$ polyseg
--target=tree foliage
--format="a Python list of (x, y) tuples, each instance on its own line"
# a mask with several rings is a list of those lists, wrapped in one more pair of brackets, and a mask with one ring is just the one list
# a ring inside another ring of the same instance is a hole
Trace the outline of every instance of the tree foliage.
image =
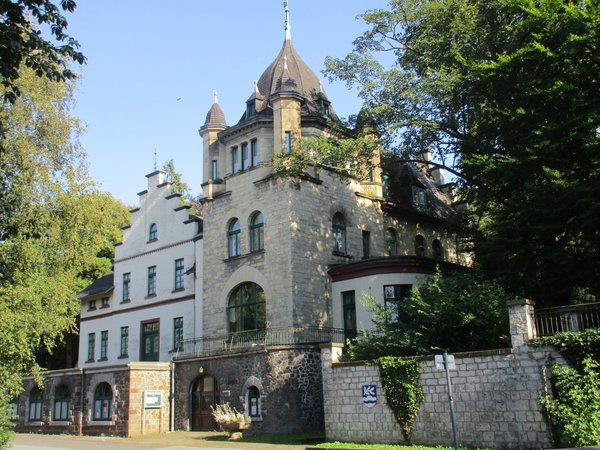
[(382, 305), (368, 295), (362, 300), (371, 311), (374, 325), (372, 330), (364, 331), (363, 335), (349, 345), (348, 353), (351, 359), (359, 360), (376, 358), (382, 356), (409, 356), (429, 354), (443, 350), (455, 352), (501, 348), (510, 345), (508, 318), (506, 301), (512, 298), (495, 282), (475, 273), (461, 272), (445, 275), (438, 272), (422, 286), (413, 290), (407, 298), (398, 303)]
[[(79, 43), (65, 32), (68, 24), (63, 12), (73, 12), (76, 7), (75, 0), (60, 0), (60, 7), (49, 0), (0, 0), (0, 80), (3, 87), (2, 99), (13, 103), (21, 91), (16, 81), (19, 77), (22, 67), (27, 67), (31, 69), (39, 76), (45, 76), (52, 81), (63, 81), (75, 78), (75, 74), (68, 65), (72, 61), (83, 64), (85, 59), (82, 53), (78, 51)], [(49, 38), (44, 37), (46, 31)]]
[(460, 176), (463, 197), (471, 204), (475, 256), (479, 265), (500, 280), (504, 286), (541, 304), (563, 303), (600, 293), (600, 233), (598, 228), (600, 211), (600, 94), (598, 75), (600, 67), (600, 1), (592, 0), (391, 0), (387, 10), (369, 10), (362, 17), (370, 29), (354, 41), (354, 51), (342, 59), (327, 58), (325, 71), (333, 79), (340, 79), (358, 90), (379, 126), (384, 142), (400, 157), (410, 159), (420, 152), (432, 149), (438, 161)]
[[(40, 370), (35, 360), (37, 350), (42, 347), (49, 351), (73, 329), (80, 304), (73, 299), (77, 292), (111, 267), (113, 244), (120, 239), (120, 227), (127, 223), (128, 215), (125, 206), (108, 194), (97, 191), (86, 170), (84, 154), (77, 141), (81, 128), (78, 120), (69, 115), (73, 92), (72, 82), (54, 82), (36, 75), (31, 69), (22, 68), (17, 83), (21, 96), (13, 103), (3, 103), (0, 114), (5, 127), (1, 143), (0, 168), (0, 331), (0, 412), (6, 403), (20, 392), (22, 376), (32, 373), (39, 374)], [(0, 416), (0, 425), (7, 419)]]
[(171, 189), (173, 193), (181, 194), (180, 202), (182, 206), (193, 201), (193, 197), (190, 189), (188, 184), (184, 181), (183, 181), (181, 173), (176, 170), (175, 165), (173, 159), (168, 160), (170, 161), (165, 162), (161, 170), (165, 172), (165, 176), (167, 181), (171, 182)]

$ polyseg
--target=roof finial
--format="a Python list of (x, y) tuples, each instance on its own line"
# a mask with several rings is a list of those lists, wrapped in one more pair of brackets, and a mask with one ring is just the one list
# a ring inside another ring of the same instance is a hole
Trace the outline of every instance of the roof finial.
[(218, 93), (215, 89), (214, 94), (214, 103), (217, 104), (218, 104)]
[(289, 11), (288, 0), (284, 0), (285, 18), (285, 40), (291, 40), (291, 27), (289, 17)]

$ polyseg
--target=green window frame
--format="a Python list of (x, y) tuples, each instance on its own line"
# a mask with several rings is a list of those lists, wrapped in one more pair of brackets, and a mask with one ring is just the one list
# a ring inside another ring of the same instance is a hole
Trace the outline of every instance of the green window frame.
[(421, 257), (425, 257), (426, 255), (426, 246), (424, 237), (421, 235), (417, 235), (414, 242), (415, 244), (415, 255)]
[(254, 139), (250, 141), (251, 153), (251, 166), (253, 167), (257, 166), (259, 161), (258, 148), (258, 144), (257, 139)]
[(362, 239), (363, 255), (363, 259), (367, 259), (370, 258), (371, 254), (370, 245), (370, 238), (371, 234), (370, 232), (366, 230), (362, 230)]
[(149, 241), (156, 241), (157, 239), (157, 225), (156, 223), (152, 223), (150, 226), (149, 231)]
[(142, 322), (142, 328), (141, 351), (140, 360), (145, 361), (159, 361), (159, 345), (160, 341), (159, 336), (159, 320), (154, 321)]
[(124, 302), (130, 301), (130, 289), (131, 277), (130, 273), (124, 273), (123, 276), (122, 300)]
[(88, 336), (88, 355), (87, 362), (93, 362), (95, 358), (95, 333), (89, 333)]
[(398, 256), (398, 236), (396, 232), (393, 228), (388, 228), (386, 231), (386, 252), (388, 256)]
[(120, 337), (120, 358), (124, 358), (128, 357), (128, 344), (129, 330), (129, 326), (123, 326), (122, 328), (121, 326)]
[(356, 338), (358, 333), (357, 332), (356, 304), (355, 297), (355, 291), (355, 290), (342, 292), (342, 301), (343, 317), (344, 335), (346, 340)]
[(179, 290), (184, 288), (184, 276), (185, 272), (184, 267), (184, 260), (185, 259), (182, 258), (175, 260), (175, 269), (174, 288), (175, 290)]
[(111, 420), (112, 387), (106, 382), (100, 382), (96, 387), (94, 394), (94, 400), (93, 421), (107, 421)]
[(253, 252), (260, 251), (264, 249), (264, 217), (261, 212), (257, 212), (252, 215), (250, 223), (250, 251)]
[(245, 142), (241, 144), (241, 170), (246, 170), (249, 166), (248, 144), (249, 143)]
[(238, 154), (238, 147), (234, 145), (231, 149), (232, 167), (232, 173), (234, 174), (238, 172), (239, 171)]
[(332, 231), (334, 242), (334, 253), (342, 254), (346, 254), (346, 228), (344, 216), (339, 212), (334, 214), (332, 221)]
[(235, 257), (240, 255), (240, 236), (241, 228), (239, 219), (235, 218), (230, 221), (227, 234), (228, 238), (228, 257)]
[(183, 346), (183, 317), (178, 317), (173, 319), (173, 350), (182, 350)]
[(28, 413), (28, 421), (41, 421), (43, 412), (43, 390), (37, 387), (33, 387), (29, 393), (29, 397), (28, 406), (29, 406)]
[(384, 285), (383, 287), (384, 307), (390, 311), (389, 319), (394, 322), (397, 321), (398, 317), (400, 303), (408, 297), (412, 288), (412, 284), (395, 284), (393, 285)]
[(100, 353), (100, 360), (106, 360), (107, 358), (108, 338), (108, 330), (103, 330), (105, 331), (101, 331)]
[(229, 296), (227, 311), (228, 324), (229, 332), (238, 332), (254, 330), (264, 330), (266, 327), (266, 303), (264, 290), (258, 284), (251, 282), (247, 282), (236, 286)]
[(65, 421), (69, 420), (70, 400), (70, 393), (68, 387), (65, 385), (59, 385), (55, 391), (52, 420), (57, 421)]
[(149, 266), (148, 269), (147, 293), (147, 296), (151, 296), (156, 295), (156, 266)]
[(412, 186), (412, 202), (414, 207), (421, 208), (427, 208), (428, 203), (427, 200), (427, 192), (424, 188), (416, 186)]

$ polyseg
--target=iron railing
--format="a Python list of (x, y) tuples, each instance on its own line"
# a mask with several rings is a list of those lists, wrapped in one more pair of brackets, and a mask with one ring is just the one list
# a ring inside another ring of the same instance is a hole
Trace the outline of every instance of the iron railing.
[(196, 356), (207, 356), (256, 347), (301, 344), (316, 344), (334, 342), (344, 343), (344, 330), (336, 328), (326, 328), (311, 326), (305, 327), (271, 327), (267, 329), (213, 335), (204, 337), (184, 340), (180, 349), (174, 357), (178, 358)]
[(591, 328), (600, 328), (600, 303), (587, 303), (589, 304), (570, 305), (568, 306), (536, 309), (534, 314), (537, 336), (549, 336), (559, 332), (580, 331)]

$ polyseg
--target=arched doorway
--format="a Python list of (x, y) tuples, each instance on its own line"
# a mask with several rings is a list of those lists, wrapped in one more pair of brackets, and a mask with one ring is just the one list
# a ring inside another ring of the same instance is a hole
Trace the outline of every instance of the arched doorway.
[(191, 431), (210, 431), (218, 428), (212, 416), (211, 406), (214, 407), (217, 401), (217, 389), (215, 377), (205, 375), (198, 378), (193, 384), (191, 393), (192, 401), (192, 409), (191, 416), (192, 420), (191, 427)]

